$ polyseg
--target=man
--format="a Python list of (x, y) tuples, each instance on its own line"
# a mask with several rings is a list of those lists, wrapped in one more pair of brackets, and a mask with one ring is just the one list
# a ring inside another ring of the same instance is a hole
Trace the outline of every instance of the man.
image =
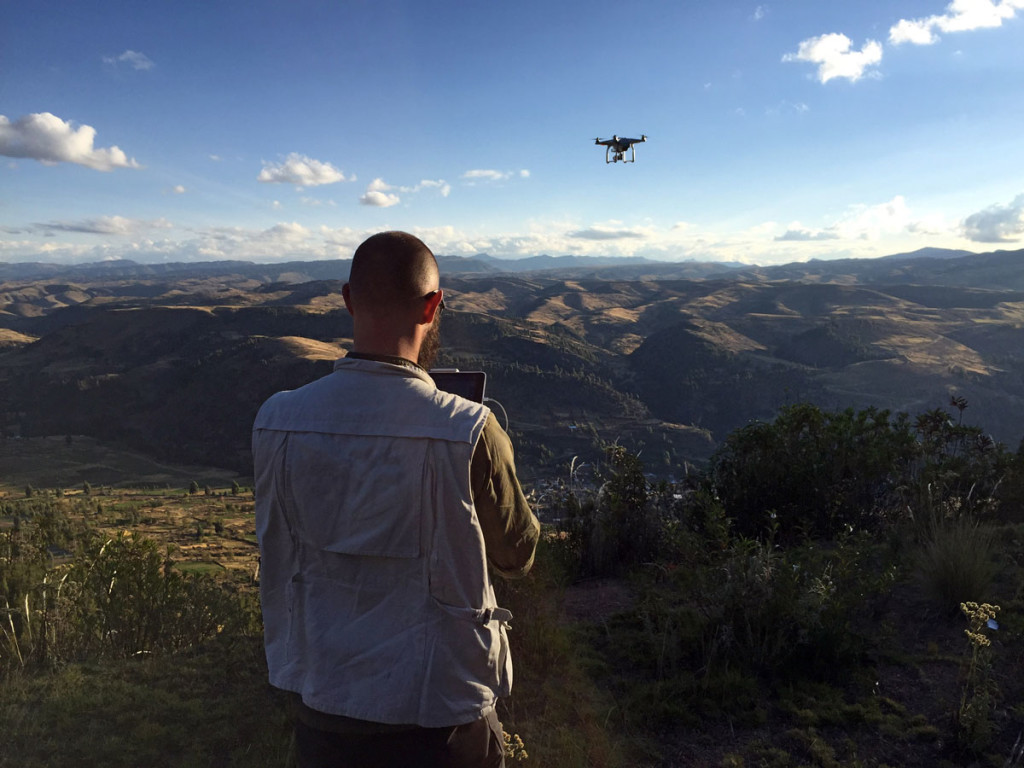
[(400, 231), (371, 236), (355, 252), (343, 297), (353, 320), (354, 350), (335, 364), (334, 373), (294, 391), (277, 393), (263, 405), (254, 424), (253, 445), (256, 485), (256, 524), (261, 552), (261, 593), (270, 684), (291, 693), (296, 719), (296, 749), (300, 766), (503, 766), (503, 739), (494, 709), (498, 697), (509, 693), (513, 677), (505, 625), (512, 615), (496, 605), (487, 563), (505, 577), (521, 577), (531, 568), (540, 528), (517, 482), (509, 439), (485, 406), (438, 390), (427, 372), (437, 350), (443, 299), (435, 257), (421, 240)]

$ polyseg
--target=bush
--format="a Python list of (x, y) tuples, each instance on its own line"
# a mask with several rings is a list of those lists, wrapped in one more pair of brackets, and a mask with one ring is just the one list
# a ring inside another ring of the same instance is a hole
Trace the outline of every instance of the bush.
[(706, 668), (738, 666), (764, 677), (828, 676), (856, 661), (871, 642), (857, 618), (870, 612), (877, 598), (887, 592), (895, 578), (895, 569), (878, 566), (869, 536), (856, 534), (844, 537), (830, 549), (812, 545), (784, 550), (771, 543), (748, 539), (736, 540), (717, 568), (705, 568), (693, 599), (699, 604), (706, 621), (702, 661)]
[(622, 572), (654, 556), (662, 540), (664, 525), (652, 503), (654, 495), (643, 471), (643, 465), (639, 458), (619, 444), (605, 447), (606, 461), (602, 484), (596, 492), (578, 494), (571, 489), (560, 502), (563, 513), (563, 549), (570, 568), (588, 576), (605, 575)]
[(910, 510), (918, 527), (927, 529), (941, 519), (966, 515), (977, 517), (991, 516), (999, 510), (999, 490), (1008, 478), (1011, 484), (1006, 487), (1010, 492), (1003, 503), (1008, 507), (1012, 506), (1013, 494), (1011, 488), (1020, 459), (1007, 452), (1004, 445), (994, 442), (981, 428), (962, 424), (963, 411), (968, 407), (965, 398), (953, 397), (950, 404), (960, 410), (957, 422), (944, 409), (936, 409), (919, 414), (914, 425), (919, 447), (919, 456), (911, 468), (905, 483), (904, 506)]
[(741, 534), (762, 538), (774, 534), (788, 541), (800, 536), (833, 538), (848, 527), (874, 527), (895, 504), (896, 492), (906, 468), (917, 454), (917, 445), (905, 414), (890, 418), (889, 412), (872, 408), (857, 412), (850, 409), (836, 413), (827, 413), (808, 403), (783, 408), (773, 423), (758, 422), (731, 433), (713, 458), (708, 477), (712, 492), (719, 498)]

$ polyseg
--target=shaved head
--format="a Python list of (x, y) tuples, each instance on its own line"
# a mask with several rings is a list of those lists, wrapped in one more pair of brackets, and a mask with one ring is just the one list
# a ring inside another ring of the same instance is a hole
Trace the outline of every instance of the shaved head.
[(439, 273), (436, 260), (429, 248), (418, 238), (405, 232), (391, 231), (373, 235), (359, 246), (353, 256), (348, 283), (353, 306), (359, 310), (374, 313), (380, 310), (392, 310), (410, 306), (439, 287)]

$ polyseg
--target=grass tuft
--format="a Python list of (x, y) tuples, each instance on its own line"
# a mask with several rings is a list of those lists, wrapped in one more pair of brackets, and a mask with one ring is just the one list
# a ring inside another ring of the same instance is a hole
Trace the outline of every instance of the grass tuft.
[(939, 606), (944, 613), (955, 614), (961, 603), (988, 594), (996, 571), (996, 543), (993, 529), (967, 517), (938, 523), (926, 534), (917, 558), (917, 568), (924, 590)]

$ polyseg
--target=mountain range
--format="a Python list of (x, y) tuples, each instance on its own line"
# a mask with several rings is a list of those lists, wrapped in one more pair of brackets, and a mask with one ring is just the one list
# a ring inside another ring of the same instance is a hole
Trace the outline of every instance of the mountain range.
[[(914, 413), (948, 406), (952, 395), (968, 399), (966, 418), (1015, 448), (1024, 433), (1024, 250), (980, 254), (931, 250), (873, 260), (812, 261), (774, 267), (544, 256), (513, 262), (486, 257), (439, 257), (448, 308), (442, 327), (443, 366), (485, 370), (494, 407), (511, 432), (526, 475), (557, 476), (573, 457), (595, 458), (599, 442), (623, 441), (642, 455), (651, 472), (677, 474), (707, 458), (730, 431), (755, 419), (769, 419), (785, 404), (808, 401), (829, 409), (874, 407)], [(348, 262), (146, 264), (120, 261), (90, 265), (0, 264), (0, 425), (5, 436), (85, 434), (135, 447), (158, 457), (247, 471), (249, 429), (258, 404), (271, 393), (322, 376), (351, 345), (351, 322), (339, 294)]]

